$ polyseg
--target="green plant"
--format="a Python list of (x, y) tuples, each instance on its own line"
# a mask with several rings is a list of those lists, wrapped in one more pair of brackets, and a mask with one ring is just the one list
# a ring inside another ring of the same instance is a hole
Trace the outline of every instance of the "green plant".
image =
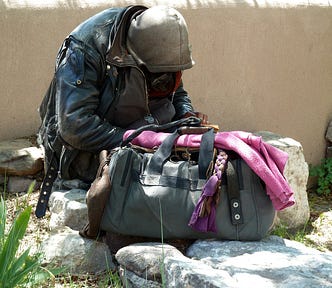
[[(110, 270), (109, 269), (107, 277), (99, 282), (98, 285), (98, 287), (108, 287), (119, 288), (123, 287), (122, 284), (121, 279), (117, 272), (114, 272)], [(127, 287), (127, 284), (124, 286)], [(107, 280), (107, 282), (104, 281)]]
[[(98, 287), (106, 287), (119, 288), (123, 287), (122, 285), (121, 277), (119, 275), (117, 271), (113, 271), (110, 269), (108, 260), (105, 254), (105, 259), (107, 267), (106, 276), (104, 277), (99, 281), (98, 282)], [(127, 287), (127, 283), (126, 285), (124, 287)]]
[(309, 175), (314, 177), (318, 177), (317, 180), (317, 186), (318, 184), (317, 190), (317, 194), (326, 196), (330, 194), (331, 194), (332, 188), (332, 158), (324, 158), (323, 160), (322, 158), (320, 165), (315, 165), (317, 166), (310, 165), (309, 170)]
[(303, 226), (303, 227), (294, 231), (295, 230), (290, 229), (285, 225), (281, 223), (274, 227), (270, 234), (274, 235), (279, 236), (279, 237), (295, 241), (305, 244), (307, 243), (306, 235), (310, 232), (307, 231), (310, 230), (310, 226), (308, 222)]
[[(0, 288), (27, 287), (36, 287), (35, 285), (42, 282), (51, 277), (54, 277), (54, 273), (60, 272), (55, 270), (50, 271), (42, 267), (41, 262), (41, 254), (29, 255), (30, 249), (27, 249), (19, 254), (20, 243), (26, 232), (31, 213), (32, 207), (28, 206), (18, 213), (7, 233), (6, 228), (6, 220), (7, 214), (5, 202), (1, 196), (0, 198)], [(33, 188), (32, 184), (29, 189), (29, 194)]]

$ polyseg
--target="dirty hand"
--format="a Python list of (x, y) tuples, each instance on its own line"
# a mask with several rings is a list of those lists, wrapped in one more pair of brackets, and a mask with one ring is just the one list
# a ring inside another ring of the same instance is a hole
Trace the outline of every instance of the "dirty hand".
[(209, 124), (208, 120), (208, 116), (206, 114), (199, 112), (186, 112), (188, 113), (184, 114), (183, 118), (187, 118), (193, 116), (198, 118), (201, 119), (202, 122), (201, 123), (202, 125), (207, 124)]

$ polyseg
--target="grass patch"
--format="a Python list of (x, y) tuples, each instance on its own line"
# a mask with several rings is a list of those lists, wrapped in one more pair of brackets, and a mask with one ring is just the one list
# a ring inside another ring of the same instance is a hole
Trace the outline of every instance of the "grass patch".
[(78, 288), (105, 288), (103, 287), (122, 288), (123, 286), (120, 277), (117, 272), (109, 271), (104, 273), (96, 275), (88, 275), (90, 274), (84, 275), (76, 276), (69, 274), (63, 274), (56, 277), (51, 286), (48, 283), (43, 286), (39, 286), (42, 288), (54, 287), (56, 284), (61, 286), (59, 287)]
[(308, 240), (306, 239), (306, 235), (310, 234), (312, 230), (312, 228), (308, 221), (302, 228), (296, 230), (292, 229), (289, 229), (286, 225), (282, 224), (277, 225), (272, 231), (271, 234), (274, 235), (279, 236), (279, 237), (295, 241), (300, 242), (307, 245), (308, 244)]

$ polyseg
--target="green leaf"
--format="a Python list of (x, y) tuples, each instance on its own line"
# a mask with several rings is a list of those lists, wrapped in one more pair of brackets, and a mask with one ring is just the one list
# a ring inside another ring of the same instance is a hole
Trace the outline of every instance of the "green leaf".
[(13, 261), (13, 264), (7, 272), (10, 278), (9, 279), (8, 278), (6, 283), (9, 283), (11, 287), (15, 287), (19, 284), (21, 284), (25, 282), (27, 278), (29, 273), (35, 269), (36, 264), (38, 264), (38, 261), (33, 263), (29, 263), (29, 250), (27, 250), (15, 261)]
[(23, 237), (26, 231), (27, 227), (29, 221), (32, 208), (33, 207), (29, 206), (22, 211), (17, 217), (11, 227), (9, 233), (6, 238), (0, 252), (0, 283), (6, 283), (6, 280), (12, 277), (10, 274), (10, 268), (15, 261), (15, 256), (17, 252), (18, 248), (20, 244), (20, 241)]
[(1, 196), (0, 198), (0, 250), (1, 252), (4, 241), (5, 237), (6, 217), (6, 211), (5, 202)]
[(10, 283), (11, 287), (14, 287), (19, 284), (23, 283), (27, 280), (28, 276), (29, 273), (34, 271), (39, 265), (40, 267), (40, 260), (38, 257), (32, 256), (29, 255), (29, 250), (31, 249), (28, 249), (22, 253), (12, 264), (8, 273), (10, 275), (10, 279), (7, 279), (8, 283)]

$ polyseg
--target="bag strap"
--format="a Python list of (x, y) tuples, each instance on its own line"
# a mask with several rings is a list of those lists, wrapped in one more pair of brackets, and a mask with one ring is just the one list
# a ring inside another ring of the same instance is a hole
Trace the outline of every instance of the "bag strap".
[(51, 158), (49, 162), (49, 167), (48, 167), (43, 180), (42, 184), (40, 188), (40, 192), (38, 200), (35, 211), (35, 214), (37, 218), (41, 218), (41, 217), (45, 216), (48, 205), (49, 198), (51, 194), (52, 186), (58, 174), (58, 164), (56, 160), (55, 153), (56, 152), (52, 152)]
[(192, 116), (190, 117), (181, 119), (164, 124), (160, 125), (155, 124), (151, 124), (145, 125), (137, 129), (123, 141), (122, 142), (120, 146), (123, 147), (128, 145), (132, 140), (138, 136), (144, 131), (155, 131), (153, 132), (169, 131), (173, 132), (175, 128), (176, 129), (182, 126), (186, 126), (195, 127), (199, 126), (201, 123), (201, 119)]
[[(162, 172), (163, 166), (166, 161), (170, 156), (172, 152), (176, 139), (181, 135), (178, 130), (169, 135), (163, 142), (156, 151), (151, 158), (149, 165), (146, 172), (153, 174), (161, 174)], [(214, 131), (211, 127), (209, 130), (202, 135), (201, 145), (200, 145), (198, 165), (199, 165), (199, 179), (207, 179), (207, 171), (209, 168), (213, 159), (214, 153)]]
[(172, 152), (173, 147), (176, 140), (180, 135), (177, 130), (175, 131), (166, 138), (159, 147), (156, 151), (151, 158), (149, 165), (147, 168), (147, 172), (150, 174), (161, 174), (163, 166), (166, 161), (170, 156)]
[(227, 172), (227, 191), (229, 203), (230, 207), (231, 219), (233, 225), (243, 224), (243, 216), (240, 197), (240, 191), (241, 187), (240, 187), (242, 179), (242, 170), (241, 159), (237, 159), (231, 162), (233, 163), (228, 163)]
[(198, 162), (199, 164), (199, 178), (202, 179), (206, 179), (208, 175), (207, 176), (207, 171), (208, 171), (212, 161), (214, 157), (214, 142), (215, 138), (214, 135), (214, 131), (215, 130), (211, 129), (210, 130), (202, 135), (200, 150)]

